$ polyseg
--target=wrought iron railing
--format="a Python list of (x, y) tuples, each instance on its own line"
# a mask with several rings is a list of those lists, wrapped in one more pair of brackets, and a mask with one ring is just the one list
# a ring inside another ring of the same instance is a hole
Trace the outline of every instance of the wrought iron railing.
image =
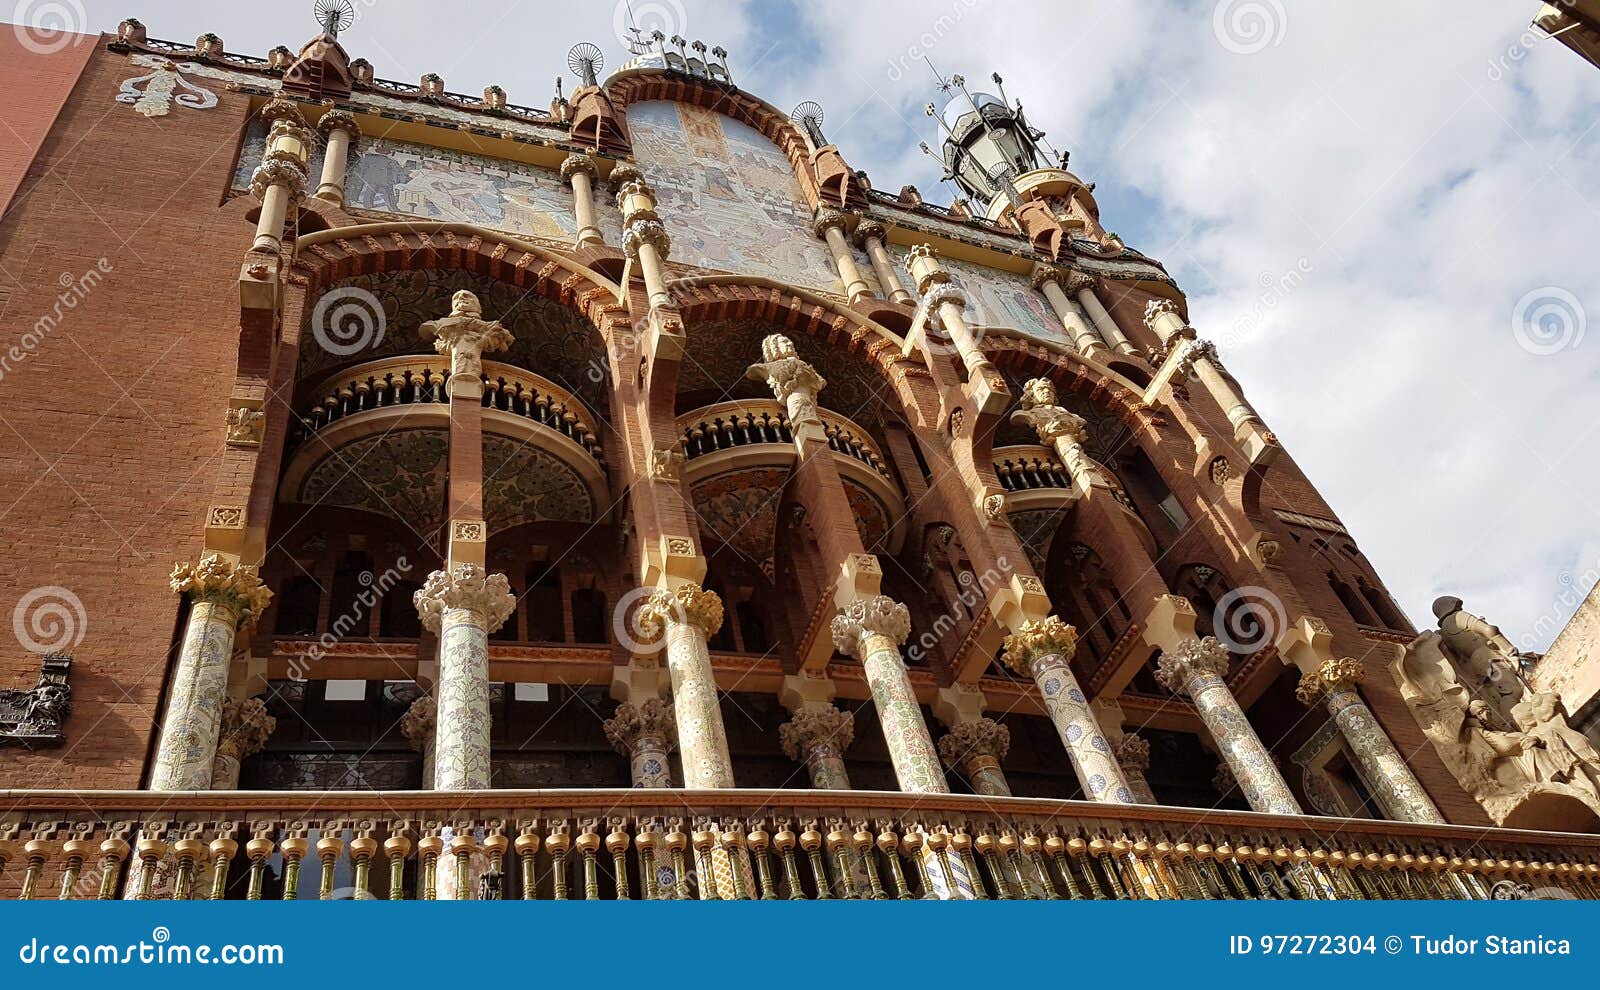
[(637, 790), (430, 792), (0, 792), (0, 886), (5, 896), (34, 898), (323, 899), (912, 899), (1489, 899), (1504, 897), (1600, 898), (1600, 837), (1360, 820), (1293, 818), (1238, 812), (1026, 799), (851, 791)]
[(1037, 489), (1072, 489), (1072, 478), (1063, 463), (1046, 447), (1035, 445), (1019, 445), (996, 448), (991, 455), (1002, 488), (1009, 492)]

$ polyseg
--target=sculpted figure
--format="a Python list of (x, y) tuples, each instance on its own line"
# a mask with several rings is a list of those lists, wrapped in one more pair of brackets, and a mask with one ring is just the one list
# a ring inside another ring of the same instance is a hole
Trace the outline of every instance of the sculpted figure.
[(779, 401), (784, 403), (791, 423), (797, 425), (820, 422), (817, 407), (818, 392), (826, 385), (826, 380), (820, 376), (812, 365), (800, 358), (791, 340), (785, 336), (775, 334), (764, 338), (762, 347), (764, 361), (750, 366), (745, 374), (749, 378), (765, 382)]

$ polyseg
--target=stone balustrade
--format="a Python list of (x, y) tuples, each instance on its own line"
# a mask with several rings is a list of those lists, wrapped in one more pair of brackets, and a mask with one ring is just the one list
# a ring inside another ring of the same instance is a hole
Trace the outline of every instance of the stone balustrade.
[(13, 791), (0, 794), (0, 896), (36, 899), (578, 899), (1485, 899), (1533, 896), (1600, 898), (1600, 837), (1565, 834), (1015, 798), (847, 791), (594, 790), (468, 791), (443, 797), (427, 792), (105, 792)]
[[(297, 423), (291, 441), (294, 446), (336, 422), (367, 411), (416, 404), (449, 404), (450, 359), (446, 356), (411, 356), (368, 362), (329, 376), (305, 390), (297, 409)], [(570, 438), (603, 464), (603, 450), (597, 431), (588, 418), (581, 401), (566, 390), (537, 375), (500, 362), (483, 361), (483, 406), (520, 416)]]
[[(691, 460), (718, 451), (740, 446), (761, 444), (792, 445), (793, 440), (790, 419), (782, 403), (769, 400), (737, 400), (696, 409), (677, 418), (682, 435), (686, 459)], [(891, 478), (888, 469), (866, 430), (846, 417), (825, 409), (818, 409), (829, 447), (836, 452), (861, 462), (885, 478)]]

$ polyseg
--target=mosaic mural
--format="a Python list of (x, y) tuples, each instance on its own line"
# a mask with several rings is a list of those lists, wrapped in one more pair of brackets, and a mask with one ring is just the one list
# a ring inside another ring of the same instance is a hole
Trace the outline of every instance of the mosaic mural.
[(559, 457), (530, 443), (495, 435), (484, 435), (484, 513), (492, 533), (525, 523), (543, 521), (590, 522), (594, 515), (594, 501), (582, 478)]
[[(576, 235), (571, 193), (555, 172), (532, 165), (488, 156), (401, 141), (371, 139), (360, 142), (359, 155), (350, 162), (345, 189), (348, 207), (426, 218), (430, 220), (471, 223), (519, 235), (566, 241)], [(235, 189), (248, 188), (252, 171), (260, 163), (265, 147), (265, 126), (257, 120), (250, 125), (234, 180)], [(614, 244), (620, 236), (621, 216), (603, 193), (595, 196), (597, 223)], [(321, 147), (314, 154), (309, 171), (313, 179), (321, 172)]]
[[(409, 429), (360, 438), (339, 448), (312, 468), (300, 485), (297, 501), (363, 510), (405, 521), (424, 537), (431, 536), (443, 523), (448, 469), (448, 440), (443, 430)], [(581, 477), (558, 457), (542, 449), (510, 438), (489, 434), (484, 437), (484, 512), (492, 532), (529, 522), (544, 521), (589, 522), (594, 515), (594, 501)]]
[[(950, 258), (940, 257), (941, 265), (968, 295), (967, 320), (976, 329), (1008, 329), (1056, 344), (1070, 345), (1070, 339), (1042, 295), (1033, 289), (1027, 276), (998, 270)], [(899, 270), (904, 271), (908, 250), (894, 245), (891, 249)]]
[(660, 100), (632, 104), (626, 113), (635, 156), (657, 193), (659, 210), (673, 239), (672, 260), (702, 267), (763, 276), (817, 290), (843, 292), (825, 244), (812, 234), (812, 217), (788, 157), (757, 130), (710, 110)]
[(393, 272), (359, 276), (333, 283), (327, 292), (356, 288), (376, 296), (384, 314), (381, 333), (367, 334), (368, 345), (355, 354), (333, 353), (323, 347), (310, 325), (317, 312), (312, 306), (301, 338), (300, 375), (302, 381), (343, 364), (354, 364), (397, 355), (435, 353), (431, 344), (420, 338), (419, 325), (449, 312), (451, 294), (465, 288), (479, 295), (486, 318), (498, 320), (513, 334), (514, 343), (507, 351), (488, 355), (489, 359), (516, 365), (536, 373), (578, 395), (586, 403), (593, 423), (610, 421), (609, 366), (598, 332), (577, 312), (516, 286), (458, 269)]
[(774, 577), (774, 533), (782, 490), (788, 479), (789, 470), (782, 468), (761, 468), (728, 473), (698, 482), (692, 488), (692, 502), (704, 538), (713, 548), (726, 544), (742, 556), (755, 563), (770, 580)]

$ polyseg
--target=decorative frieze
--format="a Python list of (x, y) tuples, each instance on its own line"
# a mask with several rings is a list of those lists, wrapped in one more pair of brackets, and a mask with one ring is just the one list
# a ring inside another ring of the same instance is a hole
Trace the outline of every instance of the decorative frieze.
[(60, 746), (65, 738), (63, 728), (72, 711), (72, 691), (69, 681), (73, 658), (60, 654), (50, 654), (41, 657), (39, 679), (33, 688), (27, 691), (8, 689), (0, 690), (0, 746), (20, 745), (30, 749)]

